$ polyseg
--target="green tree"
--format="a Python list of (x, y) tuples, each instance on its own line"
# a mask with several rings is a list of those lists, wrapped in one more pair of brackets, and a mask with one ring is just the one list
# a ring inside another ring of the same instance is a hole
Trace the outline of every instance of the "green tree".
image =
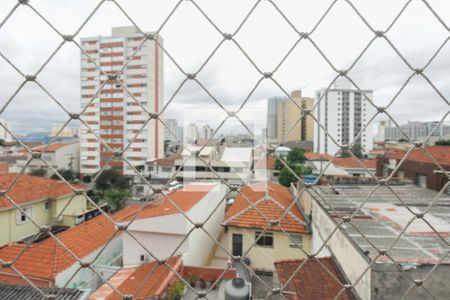
[[(77, 179), (77, 175), (73, 170), (69, 169), (60, 169), (56, 171), (65, 179), (65, 180), (70, 181)], [(58, 180), (60, 180), (60, 178), (56, 173), (51, 176), (51, 179)]]
[(113, 189), (125, 190), (129, 189), (130, 185), (130, 178), (118, 173), (118, 172), (112, 169), (107, 169), (109, 170), (104, 170), (100, 175), (95, 182), (96, 189), (102, 192), (102, 195), (108, 189)]
[(299, 164), (298, 164), (291, 167), (292, 171), (285, 167), (284, 166), (280, 172), (279, 179), (279, 183), (285, 187), (289, 187), (292, 182), (297, 182), (297, 179), (293, 173), (294, 172), (299, 177), (302, 175), (312, 174), (312, 170), (310, 167), (306, 167)]
[(287, 162), (289, 165), (296, 164), (302, 164), (305, 162), (306, 158), (304, 154), (305, 152), (305, 150), (301, 148), (293, 148), (292, 150), (288, 152), (287, 158)]
[(34, 169), (29, 172), (29, 174), (33, 176), (44, 177), (47, 175), (47, 170), (43, 168), (37, 168), (39, 169)]
[(440, 140), (436, 141), (435, 145), (448, 146), (450, 146), (450, 140)]
[(106, 199), (110, 207), (115, 210), (119, 210), (125, 207), (126, 201), (126, 200), (129, 196), (129, 194), (128, 190), (121, 189), (123, 190), (113, 188), (105, 192)]
[(362, 158), (363, 156), (362, 147), (360, 143), (356, 143), (351, 147), (350, 151), (347, 150), (342, 152), (341, 157), (352, 157), (351, 152), (358, 158)]

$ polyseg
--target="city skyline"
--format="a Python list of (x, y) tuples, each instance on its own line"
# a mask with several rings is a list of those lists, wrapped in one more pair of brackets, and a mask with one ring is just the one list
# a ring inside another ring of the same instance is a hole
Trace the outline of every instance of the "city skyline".
[[(236, 47), (225, 42), (197, 77), (207, 89), (229, 108), (236, 109), (248, 95), (260, 75)], [(235, 38), (264, 71), (273, 69), (294, 42), (294, 36), (283, 19), (274, 13), (269, 4), (259, 4), (253, 16)], [(169, 21), (161, 33), (165, 41), (165, 47), (188, 73), (197, 69), (222, 38), (199, 14), (184, 28), (179, 26), (196, 9), (184, 3), (175, 17)], [(391, 99), (406, 80), (410, 71), (386, 43), (376, 40), (349, 74), (361, 88), (374, 90), (374, 102), (383, 106)], [(334, 14), (328, 15), (323, 22), (320, 33), (314, 39), (335, 64), (337, 69), (348, 67), (368, 42), (368, 31), (349, 7), (343, 3), (338, 3)], [(329, 85), (335, 74), (320, 55), (307, 43), (301, 42), (274, 76), (286, 91), (302, 88), (304, 96), (313, 96), (316, 90)], [(64, 112), (35, 86), (27, 85), (1, 116), (15, 121), (10, 125), (15, 132), (22, 133), (35, 129), (44, 130), (53, 123), (65, 120)], [(64, 45), (39, 76), (42, 83), (59, 100), (72, 111), (79, 111), (79, 61), (72, 59), (79, 56), (79, 50), (72, 45)], [(410, 36), (403, 34), (419, 15), (426, 20), (432, 16), (420, 14), (424, 4), (414, 3), (408, 7), (408, 14), (397, 22), (390, 33), (395, 45), (414, 66), (423, 65), (444, 40), (442, 29), (435, 21), (425, 22), (417, 33), (424, 41), (417, 47), (412, 47)], [(430, 121), (442, 119), (446, 104), (423, 79), (415, 77), (406, 87), (390, 110), (396, 120), (403, 122), (410, 120)], [(31, 56), (12, 41), (14, 35), (21, 36), (26, 28), (13, 17), (5, 25), (5, 30), (0, 31), (0, 51), (25, 73), (31, 73), (37, 69), (56, 47), (57, 37), (46, 24), (31, 15), (32, 30), (39, 30), (39, 37), (50, 41)], [(184, 85), (163, 117), (170, 118), (189, 112), (185, 122), (202, 120), (205, 116), (198, 111), (199, 107), (210, 110), (210, 117), (223, 119), (225, 115), (209, 96), (195, 83), (189, 82)], [(265, 118), (254, 118), (255, 111), (266, 111), (266, 98), (286, 95), (270, 81), (263, 81), (253, 94), (240, 116), (253, 121), (258, 133), (264, 126)], [(126, 26), (131, 24), (112, 6), (104, 5), (95, 18), (91, 20), (75, 39), (85, 36), (107, 35), (112, 26)], [(224, 32), (233, 32), (246, 9), (250, 9), (251, 3), (245, 3), (245, 10), (233, 1), (223, 7), (203, 4), (204, 9), (209, 12)], [(156, 30), (176, 1), (168, 1), (154, 10), (136, 10), (130, 7), (130, 12), (144, 31)], [(446, 84), (446, 69), (449, 64), (448, 47), (444, 47), (426, 71), (444, 96), (449, 96), (449, 88)], [(175, 65), (165, 56), (165, 102), (179, 85), (183, 77)], [(3, 83), (0, 94), (3, 99), (8, 99), (20, 81), (19, 75), (2, 60), (0, 65), (5, 71), (0, 76)], [(357, 7), (379, 28), (385, 28), (395, 16), (394, 11), (401, 8), (400, 3), (387, 15), (374, 15), (369, 4), (363, 2)], [(324, 11), (325, 4), (309, 5), (303, 20), (294, 18), (295, 26), (302, 28), (310, 28)], [(348, 51), (337, 49), (331, 56), (332, 42), (321, 39), (320, 35), (326, 36), (341, 29), (346, 36), (353, 32), (353, 38), (344, 37)], [(279, 35), (280, 40), (263, 55), (254, 51), (264, 42), (256, 33), (263, 29)], [(63, 33), (76, 31), (76, 21), (66, 25), (44, 2), (41, 7), (47, 10)], [(84, 19), (92, 5), (83, 5), (65, 4), (73, 7), (74, 19)], [(303, 7), (301, 1), (279, 5), (289, 16), (297, 7)], [(346, 14), (350, 17), (337, 28), (330, 27), (340, 13)], [(424, 103), (426, 98), (428, 114), (424, 116), (411, 108)], [(266, 28), (258, 28), (253, 25), (268, 17), (272, 23)], [(221, 12), (237, 10), (241, 13), (226, 20)], [(242, 129), (238, 123), (227, 122), (226, 127), (235, 132)], [(37, 42), (38, 36), (29, 36), (26, 42), (29, 46)], [(203, 39), (183, 33), (188, 31), (202, 33)], [(185, 42), (187, 46), (186, 51), (181, 51), (176, 44)], [(36, 109), (45, 113), (46, 117), (38, 117), (33, 113)], [(430, 29), (435, 29), (431, 35), (424, 36)], [(188, 43), (190, 38), (194, 38), (198, 43)], [(295, 72), (299, 67), (309, 72)], [(150, 14), (151, 18), (145, 18), (143, 12)], [(379, 0), (380, 7), (388, 2)], [(53, 9), (58, 9), (62, 4), (57, 3)], [(36, 105), (29, 105), (30, 97)], [(25, 59), (18, 61), (18, 54)], [(210, 126), (217, 128), (218, 122)], [(21, 13), (28, 17), (27, 11)]]

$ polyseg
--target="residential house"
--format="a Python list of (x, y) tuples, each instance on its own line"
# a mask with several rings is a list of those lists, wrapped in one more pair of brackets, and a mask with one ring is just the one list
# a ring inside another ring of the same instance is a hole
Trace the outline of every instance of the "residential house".
[(273, 261), (282, 259), (305, 258), (310, 251), (311, 243), (309, 226), (301, 209), (288, 188), (269, 182), (259, 182), (241, 188), (233, 203), (228, 210), (224, 221), (225, 233), (222, 243), (232, 255), (248, 257), (250, 267), (259, 271), (274, 271)]
[(333, 156), (328, 154), (310, 152), (306, 152), (305, 155), (306, 160), (304, 163), (305, 166), (310, 167), (312, 171), (312, 175), (319, 176), (333, 177), (336, 176), (349, 176), (349, 173), (343, 169), (330, 162), (333, 158)]
[[(37, 286), (52, 286), (85, 289), (96, 289), (104, 282), (89, 268), (83, 268), (74, 256), (85, 262), (89, 262), (91, 267), (106, 280), (119, 268), (122, 255), (122, 236), (112, 221), (103, 214), (56, 235), (59, 241), (72, 252), (70, 253), (54, 239), (50, 237), (44, 240), (29, 244), (23, 243), (13, 243), (0, 248), (0, 260), (7, 263), (14, 261), (14, 268)], [(0, 283), (29, 285), (11, 268), (5, 265), (0, 272)], [(138, 206), (134, 205), (112, 215), (113, 221), (119, 222), (136, 212)]]
[[(0, 228), (2, 229), (0, 235), (0, 245), (24, 239), (37, 233), (38, 229), (27, 217), (27, 215), (32, 218), (35, 223), (40, 226), (60, 225), (61, 226), (73, 226), (78, 223), (84, 221), (86, 215), (96, 209), (90, 207), (84, 195), (75, 195), (73, 188), (63, 182), (40, 177), (23, 174), (0, 174), (0, 188), (6, 191), (5, 196), (0, 198)], [(26, 215), (17, 208), (12, 201), (19, 205)], [(77, 185), (75, 188), (84, 188), (86, 187)]]
[[(56, 142), (48, 145), (46, 144), (34, 147), (29, 150), (41, 153), (44, 160), (56, 170), (63, 169), (70, 169), (76, 173), (79, 172), (80, 156), (80, 143), (77, 141), (67, 141), (63, 142)], [(43, 168), (47, 169), (47, 176), (54, 174), (41, 159), (34, 159), (27, 165), (28, 160), (31, 158), (31, 153), (24, 149), (21, 151), (26, 157), (26, 159), (17, 161), (15, 171), (20, 172), (24, 168), (26, 168), (28, 172), (37, 169)]]
[(178, 181), (188, 182), (198, 180), (217, 180), (218, 176), (227, 181), (238, 184), (249, 178), (252, 173), (251, 169), (253, 162), (253, 147), (226, 147), (221, 151), (215, 146), (190, 146), (182, 151), (182, 158), (175, 160), (176, 168), (179, 171), (176, 177)]
[(333, 160), (333, 164), (338, 167), (346, 171), (350, 176), (363, 177), (371, 177), (375, 176), (376, 172), (376, 159), (370, 159), (356, 158), (352, 156), (348, 157), (337, 157)]
[[(226, 188), (223, 184), (213, 183), (192, 183), (176, 191), (156, 197), (151, 203), (147, 205), (134, 217), (134, 221), (129, 225), (128, 230), (140, 243), (136, 242), (134, 238), (128, 235), (124, 236), (123, 262), (125, 266), (132, 266), (153, 260), (154, 256), (159, 259), (165, 259), (174, 255), (181, 255), (185, 264), (195, 266), (206, 266), (212, 258), (212, 250), (215, 242), (202, 230), (191, 223), (203, 225), (203, 229), (213, 236), (218, 237), (222, 229), (221, 224), (224, 217)], [(128, 220), (123, 220), (125, 225)], [(208, 222), (202, 224), (208, 218)]]
[[(414, 149), (409, 152), (405, 150), (387, 150), (385, 155), (377, 160), (377, 175), (387, 177), (396, 169), (394, 177), (407, 178), (411, 180), (420, 187), (424, 187), (438, 191), (442, 190), (449, 180), (450, 172), (450, 146), (431, 146), (424, 149)], [(445, 192), (450, 195), (450, 185), (448, 185)], [(405, 160), (400, 164), (404, 156)]]

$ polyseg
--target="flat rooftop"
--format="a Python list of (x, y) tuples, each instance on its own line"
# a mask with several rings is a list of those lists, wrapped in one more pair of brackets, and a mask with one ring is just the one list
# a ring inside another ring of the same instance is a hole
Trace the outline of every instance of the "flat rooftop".
[[(397, 185), (391, 186), (392, 192), (387, 186), (380, 186), (375, 189), (375, 185), (356, 185), (315, 186), (312, 191), (314, 198), (318, 200), (338, 224), (344, 216), (349, 216), (356, 212), (350, 223), (342, 223), (341, 227), (360, 249), (365, 252), (370, 259), (375, 259), (379, 252), (374, 248), (386, 250), (394, 245), (388, 253), (396, 262), (401, 263), (423, 264), (450, 263), (450, 256), (448, 256), (450, 237), (450, 195), (444, 193), (440, 195), (436, 191), (423, 188), (411, 184)], [(434, 200), (433, 205), (425, 215), (423, 219), (413, 219), (415, 213), (423, 213)], [(392, 262), (386, 255), (377, 259), (377, 263)]]

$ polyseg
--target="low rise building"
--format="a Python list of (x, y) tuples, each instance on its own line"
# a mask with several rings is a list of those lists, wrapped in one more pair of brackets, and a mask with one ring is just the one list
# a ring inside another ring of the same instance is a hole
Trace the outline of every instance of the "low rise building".
[[(40, 226), (49, 226), (53, 225), (68, 226), (73, 226), (85, 220), (85, 216), (95, 209), (89, 206), (86, 198), (82, 195), (75, 195), (73, 189), (64, 182), (45, 178), (22, 174), (0, 174), (0, 188), (6, 191), (5, 196), (0, 198), (0, 228), (2, 229), (0, 235), (0, 245), (15, 241), (21, 240), (31, 236), (38, 232), (38, 228), (28, 219), (27, 215), (32, 218), (35, 223)], [(86, 188), (83, 186), (75, 186), (78, 188)], [(15, 206), (20, 205), (22, 211)]]
[[(134, 238), (128, 235), (124, 236), (123, 262), (125, 266), (132, 266), (154, 260), (154, 258), (165, 259), (174, 255), (181, 255), (185, 264), (195, 266), (207, 266), (212, 258), (214, 242), (201, 228), (194, 229), (194, 224), (190, 222), (203, 224), (209, 218), (207, 222), (203, 225), (203, 229), (213, 236), (218, 237), (222, 229), (220, 224), (224, 219), (226, 186), (216, 183), (192, 183), (176, 191), (156, 197), (152, 202), (139, 211), (135, 217), (129, 217), (134, 220), (127, 229), (141, 242), (138, 244)], [(127, 225), (128, 218), (123, 225)]]
[(228, 210), (223, 224), (225, 231), (222, 243), (231, 254), (248, 258), (250, 267), (255, 270), (265, 272), (274, 272), (274, 261), (283, 259), (300, 258), (305, 258), (310, 252), (311, 243), (309, 226), (298, 203), (294, 198), (289, 189), (280, 185), (269, 182), (259, 182), (243, 187)]
[(447, 279), (450, 275), (450, 259), (448, 255), (448, 237), (450, 233), (450, 197), (432, 190), (419, 187), (414, 185), (397, 182), (389, 187), (366, 183), (349, 185), (339, 184), (328, 186), (313, 187), (310, 193), (302, 193), (301, 202), (311, 202), (313, 238), (313, 254), (321, 250), (320, 255), (333, 255), (353, 289), (362, 300), (386, 299), (387, 294), (391, 299), (403, 298), (406, 294), (408, 299), (446, 299), (450, 291)]
[[(63, 287), (95, 290), (119, 268), (122, 255), (122, 235), (117, 230), (116, 225), (103, 214), (56, 235), (59, 241), (69, 249), (71, 254), (54, 239), (50, 237), (42, 241), (26, 243), (13, 243), (0, 248), (0, 260), (7, 263), (14, 261), (14, 270), (10, 267), (3, 267), (0, 272), (0, 283), (29, 285), (17, 272), (25, 276), (34, 284), (40, 286)], [(119, 222), (136, 212), (137, 206), (133, 206), (116, 213), (111, 217), (115, 222)], [(77, 258), (85, 262), (90, 262), (90, 268), (81, 268)], [(103, 278), (99, 278), (97, 274), (102, 274)], [(92, 269), (96, 270), (95, 274)]]
[[(385, 155), (377, 160), (377, 175), (386, 177), (395, 171), (394, 177), (406, 178), (410, 179), (416, 184), (421, 187), (432, 189), (438, 191), (442, 190), (449, 180), (450, 172), (450, 146), (431, 146), (424, 149), (413, 149), (409, 154), (407, 150), (387, 150)], [(444, 192), (450, 195), (450, 186), (449, 184)], [(405, 156), (405, 161), (401, 161)]]
[(372, 159), (356, 158), (352, 156), (348, 157), (337, 157), (333, 160), (333, 164), (338, 167), (346, 171), (350, 176), (363, 177), (371, 177), (375, 176), (376, 172), (376, 159)]
[[(80, 156), (80, 143), (76, 141), (68, 141), (64, 142), (56, 142), (48, 145), (46, 144), (34, 147), (29, 150), (41, 153), (44, 160), (56, 170), (63, 169), (73, 170), (75, 173), (79, 172)], [(39, 159), (33, 159), (29, 164), (28, 161), (31, 157), (31, 153), (24, 149), (21, 153), (27, 157), (23, 160), (18, 160), (16, 163), (16, 171), (19, 172), (24, 168), (26, 168), (27, 172), (38, 169), (43, 168), (47, 169), (47, 175), (49, 176), (53, 173), (43, 161)]]

